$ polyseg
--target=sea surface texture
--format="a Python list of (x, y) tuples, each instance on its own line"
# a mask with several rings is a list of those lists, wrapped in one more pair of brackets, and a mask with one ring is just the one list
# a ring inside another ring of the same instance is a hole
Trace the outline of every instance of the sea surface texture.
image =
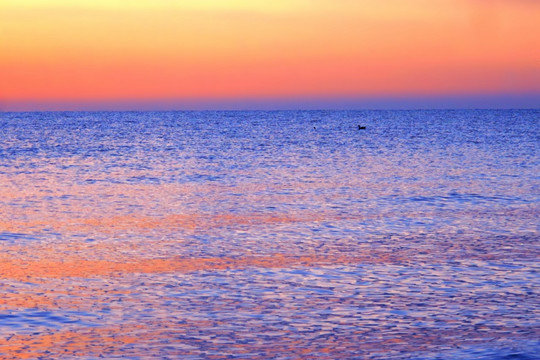
[(540, 351), (540, 111), (374, 111), (2, 113), (0, 117), (0, 355), (2, 359), (394, 359), (539, 359)]

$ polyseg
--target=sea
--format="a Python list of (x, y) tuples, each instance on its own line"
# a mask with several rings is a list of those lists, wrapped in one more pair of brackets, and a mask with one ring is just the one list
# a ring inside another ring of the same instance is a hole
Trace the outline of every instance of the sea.
[(540, 110), (390, 110), (386, 111), (274, 111), (54, 112), (0, 113), (0, 359), (540, 359)]

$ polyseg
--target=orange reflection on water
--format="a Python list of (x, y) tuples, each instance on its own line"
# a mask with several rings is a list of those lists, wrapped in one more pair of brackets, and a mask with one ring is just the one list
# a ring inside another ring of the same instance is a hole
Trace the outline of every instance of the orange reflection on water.
[[(54, 353), (57, 356), (71, 356), (75, 355), (82, 356), (92, 354), (101, 354), (106, 353), (110, 355), (115, 354), (110, 350), (138, 342), (138, 336), (126, 335), (119, 329), (93, 329), (91, 328), (77, 331), (67, 331), (51, 332), (47, 334), (31, 335), (16, 335), (5, 339), (0, 337), (0, 354), (5, 359), (31, 359), (48, 354)], [(142, 326), (131, 326), (131, 330), (138, 328), (142, 328)]]
[[(191, 336), (194, 329), (215, 329), (227, 324), (217, 321), (207, 320), (195, 321), (191, 320), (180, 322), (149, 322), (145, 324), (124, 324), (113, 326), (80, 329), (76, 331), (64, 330), (31, 335), (15, 335), (0, 339), (0, 353), (3, 359), (29, 359), (44, 356), (80, 356), (101, 357), (105, 354), (112, 357), (140, 356), (153, 346), (167, 347), (167, 356), (183, 356), (204, 354), (208, 351), (214, 354), (204, 357), (212, 359), (227, 359), (232, 354), (261, 359), (276, 358), (286, 353), (292, 358), (310, 359), (331, 358), (348, 358), (352, 352), (383, 356), (398, 352), (411, 354), (415, 352), (428, 350), (432, 345), (456, 348), (481, 342), (477, 339), (478, 333), (489, 329), (482, 327), (468, 327), (461, 329), (418, 329), (413, 333), (404, 333), (394, 332), (381, 337), (373, 337), (368, 329), (360, 329), (345, 336), (324, 336), (315, 340), (298, 338), (294, 332), (284, 330), (280, 337), (280, 346), (273, 346), (267, 343), (261, 338), (252, 338), (246, 333), (237, 333), (235, 338), (249, 340), (244, 342), (212, 342)], [(514, 329), (506, 327), (500, 327), (497, 332), (490, 334), (491, 341), (504, 340), (507, 333)], [(540, 336), (539, 330), (529, 329)], [(219, 334), (213, 340), (219, 340)], [(227, 348), (222, 348), (225, 343)]]
[(0, 221), (0, 232), (15, 232), (24, 233), (24, 229), (36, 229), (45, 228), (57, 231), (63, 230), (65, 231), (86, 233), (96, 231), (105, 233), (109, 233), (122, 230), (144, 230), (160, 228), (164, 229), (179, 228), (190, 229), (225, 226), (231, 224), (269, 224), (279, 222), (287, 222), (310, 221), (310, 218), (302, 219), (296, 217), (281, 215), (273, 215), (267, 216), (263, 215), (243, 216), (226, 215), (208, 216), (204, 216), (196, 214), (176, 214), (159, 218), (155, 217), (133, 215), (89, 218), (74, 218), (70, 220), (66, 220), (55, 218), (48, 218), (35, 220), (21, 221)]
[(0, 277), (6, 279), (26, 280), (38, 278), (91, 277), (109, 275), (119, 275), (133, 273), (144, 273), (189, 272), (207, 270), (240, 269), (249, 267), (272, 268), (284, 268), (294, 266), (307, 266), (327, 264), (343, 264), (369, 260), (377, 262), (384, 262), (393, 257), (383, 254), (373, 254), (351, 257), (341, 256), (337, 257), (321, 256), (289, 256), (281, 254), (275, 254), (271, 256), (232, 258), (204, 258), (190, 259), (177, 257), (162, 259), (139, 259), (123, 262), (118, 262), (106, 260), (83, 260), (75, 257), (58, 260), (28, 260), (24, 261), (6, 257), (0, 258)]
[[(439, 209), (425, 209), (419, 210), (395, 209), (382, 212), (373, 212), (368, 208), (364, 208), (356, 214), (341, 215), (331, 211), (314, 212), (276, 213), (218, 214), (202, 214), (190, 213), (161, 216), (146, 216), (138, 214), (128, 215), (85, 217), (78, 216), (74, 217), (42, 215), (22, 220), (0, 220), (0, 232), (25, 234), (45, 229), (49, 231), (60, 232), (66, 234), (112, 234), (143, 233), (156, 230), (172, 231), (177, 230), (190, 231), (229, 227), (298, 223), (315, 223), (323, 221), (330, 221), (351, 220), (360, 221), (393, 217), (402, 217), (413, 218), (422, 216), (429, 217), (452, 215), (461, 215), (466, 218), (471, 215), (470, 211), (462, 211)], [(487, 221), (493, 221), (493, 217), (505, 217), (513, 215), (530, 218), (536, 218), (538, 210), (532, 207), (516, 208), (501, 210), (480, 210), (473, 212), (478, 216), (485, 216)]]

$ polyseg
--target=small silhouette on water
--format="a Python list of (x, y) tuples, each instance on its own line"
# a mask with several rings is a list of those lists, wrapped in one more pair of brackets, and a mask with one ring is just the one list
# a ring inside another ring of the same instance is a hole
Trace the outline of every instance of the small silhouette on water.
[(366, 126), (364, 126), (358, 125), (358, 130), (365, 130), (366, 128)]

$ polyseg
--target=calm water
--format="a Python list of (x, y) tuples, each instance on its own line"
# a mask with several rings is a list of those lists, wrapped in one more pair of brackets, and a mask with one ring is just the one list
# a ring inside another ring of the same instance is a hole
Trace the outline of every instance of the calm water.
[(0, 113), (0, 357), (7, 359), (43, 358), (216, 359), (230, 358), (315, 359), (536, 359), (540, 358), (540, 111), (404, 111), (312, 112)]

